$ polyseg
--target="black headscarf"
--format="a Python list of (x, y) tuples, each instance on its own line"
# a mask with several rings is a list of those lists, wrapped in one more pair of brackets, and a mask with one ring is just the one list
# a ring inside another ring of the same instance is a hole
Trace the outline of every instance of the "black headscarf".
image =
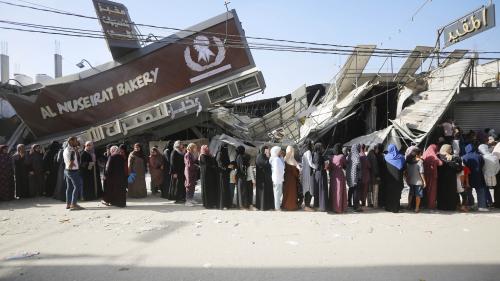
[(314, 146), (314, 152), (312, 156), (312, 160), (314, 164), (315, 164), (318, 171), (322, 171), (324, 166), (323, 157), (323, 149), (324, 151), (323, 144), (321, 143), (316, 143)]
[(128, 153), (127, 149), (127, 145), (125, 144), (120, 144), (119, 147), (119, 149), (124, 151), (126, 155)]
[(323, 144), (318, 142), (318, 144), (317, 142), (314, 146), (314, 151), (315, 153), (319, 153), (322, 154), (324, 149), (323, 146)]
[(265, 150), (269, 148), (268, 147), (267, 145), (264, 145), (260, 147), (259, 152), (256, 158), (256, 166), (259, 167), (263, 167), (269, 165), (269, 159), (265, 153)]
[(169, 150), (171, 152), (173, 150), (174, 142), (172, 140), (168, 140), (165, 147), (165, 150)]
[(241, 146), (238, 146), (236, 150), (237, 154), (241, 155), (244, 154), (245, 154), (245, 147), (240, 145)]
[(216, 156), (216, 160), (218, 164), (219, 167), (225, 169), (229, 166), (230, 162), (228, 151), (228, 147), (227, 143), (222, 143), (220, 146)]
[(333, 155), (338, 155), (342, 154), (342, 144), (338, 143), (336, 143), (333, 147)]

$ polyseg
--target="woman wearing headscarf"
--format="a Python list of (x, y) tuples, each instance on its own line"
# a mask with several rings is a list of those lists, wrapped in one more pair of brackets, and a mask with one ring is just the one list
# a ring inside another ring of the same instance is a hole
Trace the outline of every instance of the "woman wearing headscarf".
[(163, 182), (161, 188), (161, 197), (167, 199), (172, 200), (175, 199), (171, 197), (169, 192), (170, 188), (171, 181), (170, 166), (170, 157), (173, 150), (173, 141), (169, 140), (167, 143), (163, 152), (163, 160), (164, 164), (163, 173)]
[(63, 155), (64, 151), (68, 146), (68, 142), (66, 141), (65, 141), (62, 146), (59, 150), (55, 158), (55, 166), (56, 164), (58, 170), (57, 175), (56, 185), (54, 191), (53, 197), (58, 200), (65, 202), (66, 202), (66, 180), (64, 176), (64, 172), (65, 168), (64, 159)]
[(45, 182), (45, 175), (43, 167), (43, 154), (41, 151), (41, 146), (37, 144), (33, 144), (31, 147), (28, 157), (27, 155), (29, 166), (28, 165), (29, 173), (29, 189), (30, 197), (41, 196), (45, 188), (44, 186)]
[(483, 173), (485, 181), (486, 186), (485, 191), (487, 199), (489, 194), (491, 198), (490, 188), (491, 190), (497, 186), (497, 180), (496, 176), (500, 171), (500, 165), (499, 160), (494, 154), (490, 153), (488, 145), (482, 144), (478, 146), (478, 150), (482, 155), (484, 160)]
[(230, 173), (233, 168), (233, 166), (230, 161), (227, 143), (222, 143), (220, 146), (216, 156), (216, 161), (218, 170), (217, 193), (218, 198), (217, 203), (219, 209), (227, 208), (231, 208), (233, 203), (234, 191), (230, 187)]
[(196, 183), (198, 179), (199, 168), (198, 163), (196, 156), (197, 150), (197, 144), (191, 143), (187, 146), (186, 153), (184, 156), (184, 162), (185, 168), (184, 173), (185, 179), (185, 183), (184, 183), (186, 191), (186, 206), (190, 206), (190, 207), (194, 206), (194, 194)]
[(171, 154), (170, 161), (171, 184), (169, 194), (170, 198), (174, 199), (176, 204), (182, 204), (186, 202), (186, 191), (184, 185), (185, 179), (184, 172), (185, 168), (184, 159), (184, 147), (179, 140), (174, 143), (174, 150)]
[(360, 155), (360, 151), (361, 147), (360, 144), (354, 144), (351, 148), (351, 152), (348, 159), (347, 164), (347, 169), (346, 174), (347, 184), (349, 185), (349, 189), (352, 190), (353, 198), (353, 207), (355, 212), (361, 212), (362, 210), (359, 205), (360, 203), (360, 198), (362, 191), (362, 169)]
[(462, 162), (459, 157), (453, 156), (452, 146), (448, 144), (444, 144), (441, 148), (439, 154), (439, 158), (444, 164), (438, 167), (438, 178), (437, 201), (437, 208), (440, 210), (445, 210), (452, 211), (457, 209), (457, 206), (460, 201), (458, 196), (457, 189), (457, 173), (462, 172)]
[(387, 175), (387, 170), (385, 161), (384, 146), (383, 144), (379, 143), (378, 145), (377, 143), (378, 152), (376, 155), (379, 172), (379, 176), (378, 197), (378, 207), (380, 208), (384, 208), (385, 206), (385, 183)]
[(256, 158), (256, 208), (263, 211), (268, 210), (274, 209), (274, 196), (273, 191), (272, 172), (272, 168), (269, 162), (269, 155), (270, 155), (268, 146), (262, 145), (260, 149), (258, 154)]
[(103, 203), (108, 206), (111, 205), (119, 207), (126, 207), (126, 196), (127, 176), (123, 168), (126, 162), (124, 158), (121, 154), (119, 147), (113, 145), (110, 149), (108, 160), (105, 167), (104, 176), (104, 186)]
[(371, 171), (370, 176), (370, 182), (368, 194), (368, 202), (369, 206), (374, 208), (378, 208), (378, 197), (379, 191), (380, 177), (379, 166), (377, 158), (380, 152), (379, 148), (377, 144), (374, 144), (370, 146), (368, 153), (368, 160), (370, 164)]
[[(497, 183), (494, 189), (494, 207), (496, 208), (500, 208), (500, 171), (496, 176)], [(500, 142), (496, 144), (492, 152), (493, 155), (496, 156), (500, 163)]]
[(281, 147), (277, 146), (271, 147), (270, 155), (269, 164), (270, 162), (272, 172), (271, 176), (273, 184), (273, 188), (274, 208), (277, 211), (281, 210), (281, 201), (283, 189), (284, 176), (285, 168), (284, 160), (280, 156), (281, 151)]
[(56, 157), (59, 150), (61, 146), (57, 141), (53, 141), (50, 145), (43, 158), (44, 170), (46, 174), (45, 187), (44, 195), (48, 197), (53, 197), (55, 187), (57, 183), (58, 166)]
[(468, 180), (470, 188), (466, 192), (468, 201), (474, 201), (472, 196), (472, 192), (471, 188), (474, 188), (476, 191), (478, 203), (478, 207), (483, 210), (487, 210), (486, 201), (484, 179), (483, 173), (484, 159), (475, 149), (473, 144), (468, 144), (465, 148), (465, 155), (461, 157), (463, 164), (467, 167), (469, 171)]
[(346, 179), (344, 171), (347, 166), (347, 162), (345, 157), (342, 153), (342, 146), (339, 142), (333, 146), (333, 154), (330, 158), (329, 168), (330, 178), (330, 198), (332, 211), (338, 213), (342, 213), (346, 212), (347, 208), (347, 200)]
[(12, 159), (8, 153), (8, 145), (0, 145), (0, 201), (8, 201), (14, 199), (14, 192), (15, 188), (14, 181), (14, 172), (12, 168)]
[[(218, 179), (217, 162), (211, 154), (207, 145), (203, 145), (200, 150), (199, 162), (200, 168), (200, 176), (201, 192), (202, 202), (204, 207), (210, 209), (220, 207), (218, 208), (222, 209), (226, 206), (223, 203), (219, 207), (218, 185)], [(222, 203), (225, 201), (222, 199)]]
[(128, 166), (129, 174), (133, 180), (129, 180), (128, 185), (128, 196), (132, 198), (143, 198), (147, 196), (146, 184), (145, 177), (146, 172), (147, 160), (142, 147), (139, 143), (134, 144), (134, 149), (132, 153), (130, 153), (128, 160)]
[[(302, 157), (302, 169), (301, 174), (302, 186), (304, 197), (305, 211), (314, 211), (311, 207), (311, 200), (314, 194), (315, 194), (314, 189), (314, 179), (313, 174), (316, 167), (312, 160), (313, 142), (309, 140), (306, 140), (305, 145), (305, 151)], [(317, 201), (317, 198), (314, 199)]]
[(315, 207), (317, 207), (319, 211), (328, 211), (328, 184), (327, 173), (325, 165), (325, 160), (323, 156), (324, 151), (324, 147), (322, 143), (316, 143), (314, 148), (313, 159), (313, 164), (317, 167), (314, 171), (314, 191), (316, 192), (315, 196)]
[(437, 195), (438, 183), (438, 167), (443, 165), (443, 163), (438, 156), (438, 150), (437, 145), (431, 144), (425, 151), (422, 156), (424, 168), (424, 175), (426, 184), (425, 193), (427, 208), (432, 209), (436, 208)]
[(284, 182), (283, 187), (283, 192), (282, 209), (289, 211), (293, 211), (298, 209), (298, 193), (300, 184), (300, 180), (299, 176), (300, 174), (299, 170), (299, 166), (294, 156), (295, 152), (294, 148), (291, 146), (286, 147), (286, 153), (284, 158), (285, 164)]
[(237, 187), (238, 191), (238, 204), (241, 208), (245, 209), (249, 209), (252, 207), (253, 199), (253, 191), (251, 170), (250, 163), (250, 157), (245, 151), (245, 147), (239, 145), (236, 150), (237, 154), (236, 160), (237, 166), (237, 173), (238, 183)]
[(157, 148), (153, 147), (150, 151), (150, 155), (148, 160), (148, 164), (151, 178), (150, 186), (152, 194), (156, 194), (161, 189), (163, 182), (163, 177), (164, 161), (163, 156)]
[(90, 141), (86, 141), (84, 149), (81, 153), (80, 162), (81, 160), (80, 168), (80, 172), (83, 182), (83, 200), (94, 200), (101, 197), (103, 192), (99, 165), (97, 163), (97, 158), (95, 153), (93, 143)]
[(368, 193), (370, 184), (371, 176), (371, 166), (365, 151), (367, 147), (363, 144), (361, 144), (360, 152), (361, 172), (361, 187), (362, 187), (360, 196), (361, 206), (366, 206), (367, 204)]
[(400, 206), (401, 192), (404, 187), (403, 176), (403, 172), (405, 168), (405, 162), (404, 155), (400, 154), (397, 148), (393, 143), (388, 146), (388, 152), (384, 158), (386, 162), (386, 170), (387, 168), (385, 191), (385, 210), (391, 212), (395, 213), (399, 212)]
[(19, 198), (26, 198), (30, 197), (29, 186), (29, 160), (26, 154), (25, 146), (22, 144), (17, 145), (17, 151), (13, 156), (15, 175), (16, 196)]

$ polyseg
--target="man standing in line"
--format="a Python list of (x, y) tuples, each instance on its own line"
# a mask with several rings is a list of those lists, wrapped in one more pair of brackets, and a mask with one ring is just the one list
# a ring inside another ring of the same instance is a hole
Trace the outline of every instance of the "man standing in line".
[(73, 210), (80, 210), (85, 209), (77, 204), (77, 200), (82, 192), (82, 188), (83, 184), (82, 179), (79, 172), (79, 163), (78, 142), (76, 137), (70, 137), (67, 142), (68, 142), (68, 146), (64, 149), (63, 155), (65, 166), (64, 174), (67, 185), (66, 196), (66, 200), (67, 204), (66, 209)]

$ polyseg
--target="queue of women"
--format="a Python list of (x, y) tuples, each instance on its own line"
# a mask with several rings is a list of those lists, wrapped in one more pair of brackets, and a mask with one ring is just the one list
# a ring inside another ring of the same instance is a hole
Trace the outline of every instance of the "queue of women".
[[(292, 211), (297, 210), (345, 213), (350, 207), (355, 212), (361, 212), (367, 208), (383, 208), (390, 212), (399, 212), (402, 193), (406, 183), (410, 188), (407, 207), (419, 213), (422, 208), (467, 211), (471, 210), (488, 211), (491, 206), (500, 207), (500, 143), (496, 144), (494, 137), (484, 138), (474, 132), (464, 135), (457, 129), (453, 139), (441, 138), (438, 144), (431, 144), (423, 150), (412, 145), (402, 154), (394, 144), (366, 146), (362, 144), (355, 144), (348, 148), (336, 143), (331, 150), (326, 151), (322, 143), (305, 142), (303, 148), (262, 145), (254, 161), (243, 146), (237, 147), (235, 159), (230, 159), (227, 143), (220, 145), (214, 155), (205, 144), (199, 149), (193, 142), (186, 146), (180, 141), (168, 142), (163, 152), (157, 146), (150, 149), (148, 157), (139, 143), (135, 144), (132, 152), (128, 154), (126, 145), (108, 145), (105, 154), (100, 156), (95, 154), (92, 143), (88, 142), (81, 149), (76, 141), (70, 144), (79, 156), (65, 159), (63, 155), (68, 146), (53, 143), (43, 155), (39, 145), (33, 145), (27, 153), (23, 145), (19, 145), (15, 154), (11, 157), (6, 146), (0, 146), (0, 200), (6, 200), (44, 195), (67, 201), (67, 209), (82, 209), (76, 202), (74, 189), (79, 200), (95, 200), (101, 197), (103, 205), (126, 207), (126, 198), (142, 198), (147, 196), (146, 173), (151, 175), (150, 191), (178, 204), (195, 207), (194, 195), (196, 185), (200, 180), (202, 204), (205, 208)], [(63, 171), (74, 166), (64, 162), (78, 161), (78, 175), (83, 180), (81, 191), (77, 186), (69, 188), (73, 183)], [(477, 200), (473, 196), (472, 189), (476, 190)], [(493, 200), (490, 189), (495, 189)]]

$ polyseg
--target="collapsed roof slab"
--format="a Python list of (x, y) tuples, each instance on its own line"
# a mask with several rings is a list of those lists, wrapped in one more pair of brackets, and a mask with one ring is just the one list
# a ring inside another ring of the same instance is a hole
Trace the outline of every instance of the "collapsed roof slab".
[(335, 83), (330, 86), (332, 87), (336, 87), (336, 93), (338, 93), (338, 99), (341, 99), (355, 88), (359, 84), (359, 80), (368, 62), (372, 55), (376, 45), (359, 45), (354, 48), (353, 53), (349, 57), (340, 71), (336, 76), (337, 77)]
[(469, 51), (467, 50), (459, 49), (455, 49), (454, 51), (450, 53), (447, 57), (440, 65), (440, 67), (446, 67), (452, 64), (457, 62), (463, 58)]
[(420, 100), (414, 104), (404, 108), (396, 119), (391, 121), (400, 134), (411, 140), (415, 143), (420, 143), (434, 127), (436, 123), (442, 116), (453, 98), (458, 92), (462, 82), (466, 77), (471, 66), (472, 60), (462, 60), (447, 67), (434, 70), (428, 76), (428, 90), (417, 94)]
[[(265, 139), (272, 130), (283, 128), (290, 139), (295, 140), (299, 139), (299, 134), (298, 125), (293, 123), (298, 122), (297, 117), (301, 112), (306, 111), (309, 107), (307, 100), (306, 86), (302, 85), (292, 93), (292, 99), (288, 102), (262, 117), (261, 119), (249, 125), (248, 130), (251, 134), (253, 138), (260, 139)], [(286, 128), (290, 126), (293, 128)]]
[(303, 125), (300, 129), (300, 140), (303, 140), (312, 134), (315, 134), (319, 136), (323, 134), (339, 122), (345, 119), (348, 114), (366, 93), (370, 91), (373, 86), (373, 84), (369, 82), (365, 82), (364, 84), (354, 89), (346, 95), (343, 99), (338, 102), (337, 100), (331, 100), (317, 106), (315, 110), (311, 114), (305, 121)]
[(381, 130), (377, 131), (376, 131), (367, 135), (365, 135), (355, 138), (344, 144), (344, 146), (350, 147), (355, 144), (364, 144), (368, 146), (384, 143), (387, 138), (387, 137), (393, 128), (393, 126), (391, 125)]
[(411, 79), (418, 69), (429, 56), (434, 49), (434, 47), (422, 46), (417, 46), (410, 54), (405, 62), (397, 74), (394, 78), (394, 81), (404, 83)]

